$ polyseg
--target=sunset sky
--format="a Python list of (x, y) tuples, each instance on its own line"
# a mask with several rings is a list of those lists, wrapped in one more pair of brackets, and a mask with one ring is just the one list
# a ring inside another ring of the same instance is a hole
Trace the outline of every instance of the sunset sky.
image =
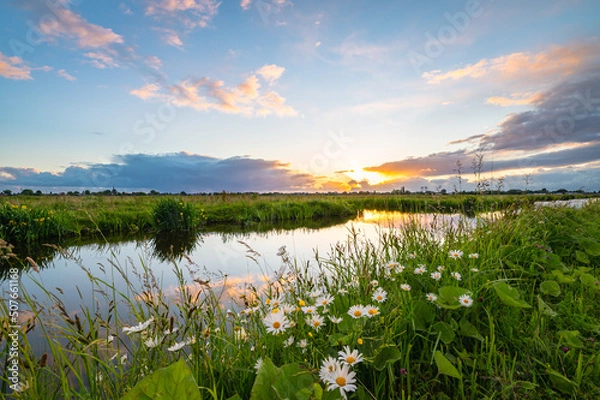
[(115, 188), (126, 191), (209, 192), (223, 191), (275, 191), (420, 190), (459, 189), (457, 163), (461, 164), (462, 189), (474, 188), (473, 159), (482, 158), (482, 171), (494, 190), (501, 181), (504, 189), (537, 188), (600, 191), (600, 3), (596, 0), (339, 1), (285, 0), (136, 0), (132, 1), (52, 0), (9, 0), (0, 4), (0, 190), (40, 189), (44, 192)]

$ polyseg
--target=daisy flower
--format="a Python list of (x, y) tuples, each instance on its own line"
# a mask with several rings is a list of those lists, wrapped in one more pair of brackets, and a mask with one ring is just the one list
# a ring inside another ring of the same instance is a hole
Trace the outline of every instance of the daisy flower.
[(467, 256), (472, 259), (476, 259), (479, 258), (479, 254), (477, 253), (471, 253)]
[(341, 362), (346, 364), (349, 365), (354, 365), (363, 361), (363, 356), (356, 349), (352, 351), (351, 352), (349, 346), (344, 346), (342, 351), (337, 352), (339, 356), (338, 358)]
[(317, 331), (319, 331), (320, 327), (325, 325), (323, 317), (317, 314), (313, 314), (312, 317), (307, 317), (306, 319), (306, 323), (311, 326)]
[(437, 300), (437, 295), (433, 293), (427, 293), (426, 296), (427, 300), (433, 302)]
[(355, 377), (356, 373), (350, 371), (350, 366), (346, 364), (341, 364), (339, 368), (335, 371), (330, 374), (325, 381), (329, 385), (327, 389), (329, 391), (339, 389), (341, 396), (345, 399), (347, 399), (346, 392), (352, 392), (357, 389)]
[(387, 297), (387, 292), (382, 288), (378, 288), (373, 292), (372, 299), (372, 300), (381, 303), (385, 301)]
[(430, 274), (431, 278), (437, 281), (439, 281), (441, 279), (442, 275), (440, 272), (436, 271), (437, 272), (433, 272)]
[(460, 250), (452, 250), (450, 251), (449, 252), (449, 257), (455, 259), (457, 259), (462, 258), (463, 254), (464, 253)]
[(340, 324), (338, 323), (342, 322), (343, 318), (341, 317), (336, 317), (330, 316), (328, 317), (331, 322), (335, 324)]
[(297, 346), (303, 349), (307, 349), (306, 348), (308, 344), (306, 339), (304, 339), (300, 340), (297, 344)]
[(379, 284), (377, 280), (373, 280), (370, 282), (371, 286), (376, 287), (378, 287)]
[(254, 366), (254, 369), (258, 372), (260, 369), (263, 363), (263, 360), (261, 356), (256, 362)]
[(466, 294), (462, 294), (458, 299), (458, 300), (462, 306), (466, 307), (470, 307), (473, 303), (473, 299), (468, 295)]
[(479, 269), (477, 268), (471, 268), (471, 271), (477, 273), (475, 272), (479, 272)]
[(396, 262), (390, 261), (392, 262), (388, 262), (385, 266), (386, 269), (390, 270), (395, 268), (400, 265), (398, 264), (400, 263)]
[(267, 327), (267, 332), (271, 333), (276, 334), (284, 332), (289, 326), (289, 321), (284, 314), (283, 311), (278, 311), (280, 312), (268, 314), (263, 320), (264, 325)]
[(461, 280), (461, 274), (457, 272), (452, 272), (452, 277), (459, 281)]
[(122, 331), (127, 334), (136, 333), (143, 331), (148, 328), (153, 321), (154, 321), (154, 317), (151, 317), (151, 318), (144, 322), (134, 326), (130, 327), (124, 327), (123, 326)]
[(440, 265), (440, 266), (437, 267), (437, 269), (440, 273), (444, 271), (445, 267)]
[(162, 339), (158, 337), (153, 337), (155, 338), (150, 338), (144, 341), (144, 344), (149, 348), (154, 348), (158, 346), (161, 343)]
[(360, 305), (357, 305), (351, 306), (349, 310), (348, 309), (348, 314), (354, 318), (359, 318), (364, 316), (368, 313), (367, 312), (366, 308), (362, 305), (358, 304)]
[(338, 361), (330, 356), (323, 360), (319, 372), (319, 376), (322, 381), (326, 381), (335, 371), (341, 367)]
[(406, 291), (410, 291), (411, 290), (411, 286), (408, 284), (403, 284), (400, 286), (402, 290)]
[(427, 270), (425, 266), (426, 265), (421, 264), (412, 272), (417, 275), (421, 275), (428, 271)]
[(407, 256), (409, 259), (413, 259), (416, 258), (416, 253), (414, 252), (410, 253), (408, 253)]
[(377, 306), (369, 305), (368, 305), (365, 307), (367, 312), (366, 315), (370, 318), (374, 316), (379, 315), (379, 310)]
[(294, 344), (295, 340), (295, 338), (293, 335), (291, 336), (283, 342), (284, 346), (285, 347), (289, 347)]
[(307, 314), (311, 314), (316, 313), (317, 310), (315, 306), (313, 306), (309, 305), (301, 308), (304, 313)]
[(316, 305), (319, 306), (325, 307), (332, 303), (334, 299), (332, 295), (327, 294), (321, 296), (316, 299)]
[(402, 273), (405, 269), (406, 267), (403, 265), (398, 265), (395, 270), (397, 274), (398, 273)]

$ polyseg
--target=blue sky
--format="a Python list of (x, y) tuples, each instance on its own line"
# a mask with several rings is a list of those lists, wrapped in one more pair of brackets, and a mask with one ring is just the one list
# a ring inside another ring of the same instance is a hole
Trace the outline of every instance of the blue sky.
[(462, 163), (462, 179), (467, 188), (475, 183), (471, 160), (483, 154), (483, 175), (492, 187), (523, 188), (527, 177), (529, 188), (600, 190), (600, 29), (597, 23), (600, 3), (592, 0), (512, 1), (324, 1), (254, 0), (231, 1), (183, 0), (92, 1), (86, 0), (20, 0), (0, 4), (0, 93), (0, 190), (31, 188), (54, 192), (116, 187), (122, 190), (199, 191), (265, 191), (392, 190), (403, 186), (410, 190), (444, 188), (451, 192), (457, 185), (457, 162)]

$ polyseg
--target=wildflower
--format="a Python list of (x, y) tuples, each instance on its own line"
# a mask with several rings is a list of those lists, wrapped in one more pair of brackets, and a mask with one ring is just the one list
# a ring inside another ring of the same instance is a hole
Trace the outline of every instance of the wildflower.
[(359, 304), (360, 305), (357, 305), (351, 306), (349, 310), (348, 309), (348, 314), (354, 318), (359, 318), (364, 316), (368, 312), (367, 311), (364, 306)]
[(427, 270), (425, 266), (426, 265), (421, 264), (412, 272), (417, 275), (421, 275), (428, 271)]
[(338, 289), (338, 294), (347, 294), (348, 292), (345, 288), (342, 288)]
[(289, 321), (281, 310), (280, 312), (268, 314), (263, 320), (263, 322), (267, 328), (267, 332), (271, 333), (276, 334), (283, 332), (289, 327)]
[(400, 263), (396, 262), (390, 261), (392, 262), (388, 262), (385, 266), (386, 269), (390, 270), (395, 268), (400, 265), (398, 264)]
[(385, 301), (387, 297), (387, 292), (382, 288), (378, 288), (373, 292), (372, 299), (372, 300), (381, 303)]
[(427, 293), (426, 296), (427, 300), (431, 301), (432, 302), (433, 302), (437, 300), (437, 295), (433, 293)]
[(358, 338), (357, 341), (358, 344), (361, 345), (365, 342), (363, 340), (362, 338)]
[(455, 259), (457, 259), (462, 258), (463, 254), (464, 253), (460, 250), (452, 250), (450, 251), (449, 252), (449, 257)]
[(235, 326), (234, 329), (234, 338), (239, 341), (240, 340), (246, 340), (247, 338), (247, 334), (244, 328), (243, 327)]
[(341, 367), (337, 360), (330, 356), (323, 360), (322, 363), (321, 367), (319, 371), (319, 376), (323, 381), (327, 381), (327, 378), (339, 368)]
[(402, 273), (405, 269), (406, 267), (403, 265), (398, 265), (395, 270), (397, 274), (398, 273)]
[(411, 286), (408, 284), (403, 284), (400, 286), (402, 290), (406, 291), (410, 291), (411, 290)]
[(173, 345), (166, 349), (169, 351), (172, 352), (180, 350), (182, 348), (187, 345), (193, 344), (197, 341), (196, 340), (194, 336), (191, 337), (181, 342), (177, 342)]
[(410, 253), (408, 253), (407, 256), (409, 259), (413, 259), (416, 258), (416, 253), (414, 252)]
[(471, 268), (471, 271), (477, 273), (475, 272), (479, 272), (479, 269), (475, 268)]
[(363, 361), (362, 353), (361, 355), (356, 349), (352, 351), (351, 352), (349, 346), (344, 346), (343, 350), (338, 352), (339, 356), (338, 359), (344, 363), (348, 364), (349, 365), (354, 365)]
[(460, 304), (465, 307), (469, 307), (473, 304), (473, 300), (469, 295), (465, 294), (464, 294), (460, 296), (458, 300), (459, 300)]
[(127, 354), (123, 354), (120, 359), (120, 364), (124, 364), (126, 362), (127, 358)]
[(407, 375), (408, 372), (407, 371), (405, 368), (401, 368), (400, 371), (401, 375)]
[(339, 389), (342, 396), (345, 400), (347, 397), (345, 392), (352, 392), (357, 389), (355, 376), (357, 374), (354, 372), (350, 372), (350, 366), (346, 364), (341, 364), (339, 368), (338, 368), (327, 377), (324, 381), (329, 385), (327, 389), (329, 391)]
[(445, 267), (440, 265), (440, 266), (437, 267), (437, 269), (440, 273), (444, 271)]
[(306, 339), (303, 339), (299, 341), (297, 345), (299, 347), (302, 349), (306, 349), (306, 348), (308, 344)]
[(263, 360), (261, 356), (256, 362), (254, 366), (254, 369), (258, 372), (260, 369), (263, 363)]
[(459, 281), (461, 280), (461, 274), (457, 272), (452, 272), (452, 277)]
[(158, 346), (161, 342), (162, 339), (157, 337), (153, 337), (155, 338), (150, 338), (143, 342), (149, 348), (154, 348)]
[(471, 259), (475, 259), (479, 258), (479, 254), (477, 253), (471, 253), (467, 256)]
[(305, 306), (306, 304), (304, 300), (300, 299), (298, 301), (298, 305), (301, 307)]
[(441, 279), (442, 275), (440, 272), (436, 271), (437, 272), (433, 272), (430, 274), (431, 278), (437, 281), (439, 281)]
[(284, 347), (289, 347), (294, 344), (295, 340), (295, 338), (293, 335), (284, 341)]
[(302, 311), (306, 314), (312, 314), (317, 312), (317, 310), (315, 306), (304, 306), (306, 307), (302, 307)]
[(312, 317), (307, 317), (306, 320), (307, 324), (312, 326), (316, 331), (319, 331), (320, 327), (325, 325), (323, 317), (317, 314), (313, 314)]
[(273, 308), (277, 308), (282, 303), (284, 299), (283, 300), (281, 296), (276, 296), (267, 300), (271, 300), (266, 304), (270, 305)]
[(286, 315), (291, 313), (297, 309), (292, 305), (290, 304), (285, 304), (282, 306), (282, 310)]
[(107, 343), (112, 343), (114, 341), (115, 337), (114, 335), (108, 335), (107, 339)]
[(330, 316), (328, 317), (331, 322), (335, 324), (340, 324), (338, 323), (342, 322), (343, 318), (339, 317), (336, 317)]
[(136, 333), (143, 331), (150, 326), (150, 325), (154, 320), (153, 316), (151, 318), (144, 322), (134, 326), (130, 327), (124, 327), (123, 326), (122, 331), (127, 334)]
[(316, 305), (319, 306), (325, 307), (333, 302), (334, 299), (332, 295), (327, 294), (321, 296), (316, 299)]
[(370, 318), (379, 314), (379, 310), (377, 306), (369, 305), (368, 305), (365, 307), (367, 312), (366, 315)]
[(378, 287), (379, 284), (377, 280), (373, 280), (370, 282), (371, 286), (376, 287)]

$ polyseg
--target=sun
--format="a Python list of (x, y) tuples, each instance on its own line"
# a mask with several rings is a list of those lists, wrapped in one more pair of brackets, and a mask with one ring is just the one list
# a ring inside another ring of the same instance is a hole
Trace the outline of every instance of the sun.
[(369, 182), (369, 184), (374, 185), (381, 183), (385, 181), (387, 177), (384, 175), (377, 172), (367, 171), (361, 168), (357, 169), (344, 173), (352, 179), (358, 182), (365, 181), (365, 180)]

